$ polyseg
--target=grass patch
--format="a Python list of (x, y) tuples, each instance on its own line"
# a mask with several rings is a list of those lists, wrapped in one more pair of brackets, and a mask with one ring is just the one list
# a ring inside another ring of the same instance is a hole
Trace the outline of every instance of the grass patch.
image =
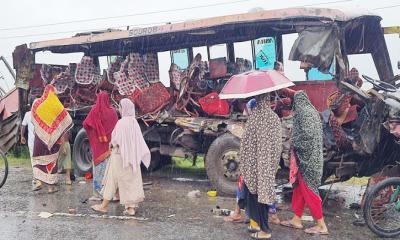
[(158, 171), (151, 173), (153, 175), (158, 175), (158, 174), (170, 177), (179, 177), (194, 178), (192, 177), (199, 178), (207, 178), (207, 175), (204, 166), (204, 158), (202, 157), (198, 157), (196, 162), (196, 166), (192, 166), (192, 160), (190, 157), (189, 159), (174, 157), (172, 160), (172, 164), (164, 166)]
[[(7, 159), (9, 166), (14, 167), (22, 167), (31, 168), (31, 162), (29, 153), (28, 148), (24, 146), (25, 147), (15, 147), (11, 150), (9, 151), (7, 155)], [(2, 167), (3, 165), (3, 159), (0, 159), (0, 163)]]

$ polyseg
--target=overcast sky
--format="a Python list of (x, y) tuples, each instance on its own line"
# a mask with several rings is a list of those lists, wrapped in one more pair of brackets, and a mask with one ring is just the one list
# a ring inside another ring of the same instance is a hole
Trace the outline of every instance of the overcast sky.
[[(187, 0), (156, 0), (148, 1), (126, 0), (112, 0), (108, 1), (100, 0), (20, 0), (6, 1), (2, 0), (0, 19), (0, 54), (6, 57), (8, 61), (12, 63), (11, 54), (16, 45), (37, 41), (67, 37), (71, 36), (75, 33), (95, 29), (112, 28), (130, 25), (157, 25), (167, 22), (179, 21), (248, 12), (251, 9), (258, 7), (265, 9), (273, 9), (300, 6), (333, 7), (341, 7), (352, 8), (356, 11), (360, 7), (373, 10), (383, 17), (382, 26), (400, 25), (400, 18), (398, 14), (400, 10), (400, 2), (396, 0), (350, 0), (346, 1), (324, 0), (282, 0), (278, 1), (262, 0), (205, 0), (201, 1)], [(398, 35), (386, 37), (393, 64), (397, 62), (400, 58), (400, 39)], [(352, 65), (357, 65), (360, 61), (366, 66), (358, 66), (361, 72), (375, 76), (374, 70), (365, 63), (369, 62), (361, 56), (350, 60)], [(74, 22), (74, 23), (29, 28), (25, 26), (33, 26), (105, 17), (116, 17), (103, 20)], [(0, 80), (0, 85), (6, 89), (12, 86), (12, 82), (3, 66), (0, 66), (0, 73), (8, 80), (7, 84)], [(199, 8), (195, 7), (221, 3), (221, 5)], [(395, 73), (400, 73), (397, 69), (397, 64), (394, 64)], [(174, 9), (184, 9), (179, 11), (164, 11)], [(116, 16), (130, 15), (138, 15), (127, 17), (118, 17)], [(152, 12), (152, 14), (137, 14)]]

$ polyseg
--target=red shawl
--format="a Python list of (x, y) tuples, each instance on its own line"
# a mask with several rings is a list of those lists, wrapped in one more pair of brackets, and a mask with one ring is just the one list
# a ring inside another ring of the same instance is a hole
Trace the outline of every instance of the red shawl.
[(118, 120), (117, 114), (114, 108), (110, 104), (109, 95), (105, 92), (101, 92), (97, 95), (97, 99), (96, 103), (91, 110), (83, 123), (83, 126), (88, 136), (91, 149), (93, 156), (93, 161), (96, 166), (110, 155), (109, 144), (111, 140), (111, 134)]

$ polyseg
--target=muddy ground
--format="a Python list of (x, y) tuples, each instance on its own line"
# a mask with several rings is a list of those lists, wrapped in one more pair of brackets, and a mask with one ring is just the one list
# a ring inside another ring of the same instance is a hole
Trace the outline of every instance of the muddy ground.
[[(46, 191), (30, 192), (32, 176), (29, 169), (13, 167), (6, 184), (0, 191), (0, 239), (142, 239), (227, 239), (231, 240), (240, 239), (250, 239), (244, 224), (225, 223), (222, 218), (212, 215), (210, 210), (217, 205), (223, 208), (233, 208), (235, 199), (227, 197), (209, 198), (205, 193), (211, 187), (208, 181), (195, 181), (183, 182), (174, 180), (170, 174), (154, 174), (144, 177), (145, 182), (151, 181), (152, 185), (146, 187), (146, 201), (138, 208), (137, 217), (144, 218), (137, 220), (125, 220), (97, 218), (90, 209), (91, 203), (86, 200), (91, 196), (91, 182), (75, 181), (72, 186), (60, 185), (60, 191), (52, 195), (48, 195)], [(354, 227), (351, 222), (356, 219), (356, 211), (336, 207), (333, 199), (325, 210), (326, 220), (331, 234), (329, 237), (309, 236), (298, 230), (293, 230), (278, 226), (272, 226), (273, 232), (273, 239), (363, 239), (377, 239), (367, 227)], [(37, 215), (41, 212), (60, 213), (68, 213), (70, 209), (76, 209), (76, 214), (72, 216), (54, 216), (47, 218), (42, 218)], [(123, 208), (114, 202), (108, 216), (121, 215)], [(186, 194), (193, 190), (200, 190), (201, 194), (199, 198), (190, 199)], [(283, 218), (288, 218), (290, 214), (289, 210), (283, 210), (278, 213)], [(289, 208), (289, 202), (285, 201), (284, 205)], [(89, 214), (86, 216), (77, 216), (77, 214)], [(306, 227), (312, 222), (305, 222)]]

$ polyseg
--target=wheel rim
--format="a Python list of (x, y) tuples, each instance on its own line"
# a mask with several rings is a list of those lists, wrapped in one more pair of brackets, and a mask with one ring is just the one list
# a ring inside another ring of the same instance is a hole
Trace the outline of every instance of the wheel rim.
[(222, 172), (225, 178), (230, 181), (234, 182), (238, 179), (240, 174), (239, 169), (239, 152), (236, 150), (227, 150), (222, 156), (221, 162), (222, 168)]
[(92, 155), (88, 139), (84, 139), (79, 147), (80, 148), (79, 150), (80, 156), (81, 157), (77, 158), (77, 163), (79, 166), (80, 170), (85, 172), (90, 170), (92, 166)]
[(3, 186), (7, 178), (8, 172), (8, 165), (6, 156), (1, 152), (0, 153), (0, 189)]
[(395, 185), (391, 184), (386, 186), (378, 192), (374, 194), (369, 211), (373, 225), (379, 230), (383, 232), (390, 233), (400, 232), (400, 211), (396, 209), (396, 205), (399, 204), (400, 198), (400, 194), (397, 194), (392, 202), (392, 197), (398, 187), (400, 189), (400, 185)]

